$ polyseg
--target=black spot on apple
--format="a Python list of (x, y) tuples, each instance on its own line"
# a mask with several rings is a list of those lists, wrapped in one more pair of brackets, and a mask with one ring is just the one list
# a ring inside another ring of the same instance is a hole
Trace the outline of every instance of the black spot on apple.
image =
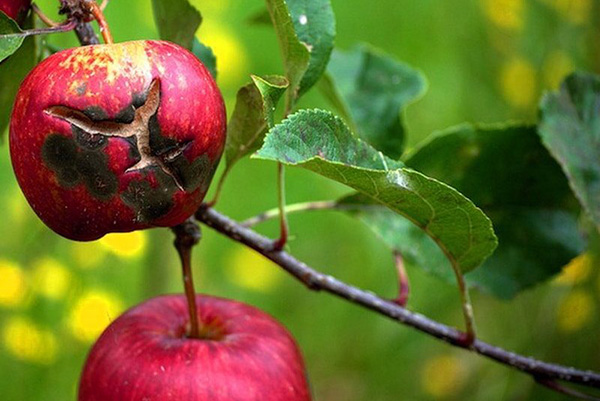
[(97, 106), (91, 106), (81, 111), (89, 118), (94, 121), (103, 121), (108, 119), (108, 115), (106, 113), (101, 107)]
[(77, 152), (77, 145), (71, 138), (58, 134), (51, 134), (46, 139), (42, 148), (42, 157), (47, 166), (55, 170), (63, 169), (66, 166), (70, 167), (75, 159)]
[(170, 177), (158, 167), (148, 167), (146, 174), (153, 172), (158, 181), (159, 185), (153, 188), (147, 180), (139, 180), (130, 182), (125, 192), (121, 194), (121, 199), (128, 205), (137, 212), (137, 215), (140, 222), (151, 222), (167, 214), (173, 206), (172, 197), (177, 188)]
[(133, 122), (135, 117), (135, 108), (133, 104), (130, 105), (122, 109), (115, 117), (115, 121), (124, 124), (129, 124)]
[(102, 151), (102, 147), (90, 148), (90, 143), (81, 144), (81, 138), (73, 129), (73, 137), (68, 137), (58, 134), (52, 134), (47, 137), (42, 148), (42, 158), (47, 166), (54, 171), (60, 184), (67, 188), (71, 188), (81, 183), (85, 185), (91, 195), (100, 200), (108, 200), (116, 194), (118, 187), (118, 180), (114, 173), (109, 169), (107, 156)]
[(77, 143), (81, 148), (92, 150), (96, 150), (104, 148), (108, 144), (107, 138), (101, 135), (95, 134), (91, 134), (73, 125), (72, 130)]

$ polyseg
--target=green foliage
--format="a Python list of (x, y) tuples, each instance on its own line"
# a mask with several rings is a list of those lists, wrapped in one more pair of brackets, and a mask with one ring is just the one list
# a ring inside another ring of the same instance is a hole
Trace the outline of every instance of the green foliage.
[(309, 65), (300, 84), (299, 97), (307, 91), (319, 80), (326, 68), (332, 51), (334, 46), (334, 41), (336, 33), (335, 22), (335, 17), (329, 0), (286, 0), (288, 6), (296, 34), (301, 43), (309, 50), (310, 58)]
[(279, 101), (289, 84), (285, 77), (277, 76), (270, 76), (264, 77), (252, 76), (253, 82), (241, 88), (238, 92), (236, 106), (228, 125), (227, 141), (225, 151), (225, 157), (228, 170), (241, 158), (257, 150), (261, 147), (266, 131), (274, 124), (274, 111)]
[(424, 94), (427, 84), (423, 75), (409, 66), (366, 46), (359, 46), (348, 52), (334, 51), (328, 69), (328, 76), (322, 81), (321, 90), (337, 109), (341, 111), (349, 124), (356, 129), (360, 136), (374, 147), (392, 158), (398, 158), (402, 155), (405, 139), (405, 131), (400, 118), (401, 110)]
[(24, 40), (24, 35), (17, 35), (22, 32), (16, 22), (0, 11), (0, 62), (16, 52), (22, 44)]
[(22, 45), (12, 56), (0, 63), (0, 137), (8, 125), (10, 116), (15, 99), (16, 94), (20, 86), (21, 81), (25, 78), (26, 74), (32, 69), (36, 62), (35, 42), (34, 38), (27, 38)]
[(212, 49), (209, 47), (203, 44), (194, 36), (191, 52), (198, 57), (207, 68), (210, 72), (212, 76), (216, 81), (217, 78), (217, 61)]
[(188, 49), (192, 49), (194, 44), (194, 36), (202, 21), (201, 13), (190, 4), (188, 0), (152, 0), (155, 21), (161, 38), (178, 44)]
[(559, 163), (567, 176), (574, 191), (581, 204), (591, 217), (597, 226), (600, 226), (600, 112), (599, 108), (600, 98), (600, 78), (595, 75), (584, 73), (577, 73), (568, 77), (563, 83), (559, 92), (547, 95), (541, 102), (541, 121), (538, 129), (544, 144)]
[(302, 79), (309, 67), (310, 61), (310, 53), (307, 47), (301, 43), (295, 31), (294, 24), (287, 6), (285, 0), (266, 0), (267, 8), (272, 21), (282, 54), (284, 67), (285, 71), (285, 75), (289, 82), (289, 89), (286, 102), (290, 110), (298, 96)]
[(267, 135), (264, 146), (255, 154), (258, 158), (277, 161), (290, 165), (298, 165), (353, 188), (369, 196), (409, 219), (434, 239), (457, 270), (464, 273), (476, 268), (492, 253), (496, 246), (496, 238), (488, 218), (466, 198), (452, 188), (422, 174), (404, 167), (402, 163), (391, 160), (361, 140), (355, 137), (341, 119), (328, 112), (317, 110), (302, 110), (275, 126)]
[[(506, 126), (484, 126), (462, 125), (433, 135), (408, 157), (407, 164), (417, 170), (449, 184), (463, 193), (484, 211), (492, 220), (499, 242), (496, 252), (486, 261), (482, 267), (468, 276), (470, 282), (497, 296), (505, 298), (512, 297), (522, 290), (547, 279), (559, 272), (562, 267), (583, 250), (583, 242), (577, 226), (578, 209), (565, 176), (541, 143), (533, 126), (514, 125)], [(441, 263), (441, 257), (431, 252), (424, 252), (414, 256), (416, 264), (430, 268)], [(426, 241), (414, 234), (410, 237), (419, 246)]]

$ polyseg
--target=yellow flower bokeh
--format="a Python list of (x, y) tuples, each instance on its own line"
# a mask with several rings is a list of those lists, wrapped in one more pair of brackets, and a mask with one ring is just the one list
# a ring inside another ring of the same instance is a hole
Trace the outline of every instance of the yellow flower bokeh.
[(495, 25), (506, 30), (519, 31), (524, 27), (524, 16), (525, 4), (524, 0), (483, 0), (483, 5), (486, 16)]
[(570, 57), (564, 51), (556, 50), (548, 55), (544, 61), (543, 70), (544, 83), (548, 89), (557, 89), (560, 85), (560, 84), (567, 75), (574, 71), (575, 67)]
[(500, 85), (502, 93), (508, 103), (515, 107), (524, 109), (532, 107), (537, 100), (537, 76), (536, 71), (532, 64), (524, 58), (518, 57), (514, 57), (505, 63), (502, 67), (500, 75)]
[(67, 268), (60, 262), (50, 257), (46, 257), (35, 262), (33, 266), (33, 289), (40, 294), (48, 298), (56, 300), (64, 297), (72, 280), (71, 274)]
[(459, 358), (451, 355), (439, 355), (426, 361), (421, 370), (421, 384), (426, 393), (436, 398), (444, 398), (452, 395), (456, 395), (464, 386), (466, 382), (468, 374), (467, 368)]
[(577, 25), (582, 25), (588, 22), (591, 14), (592, 14), (593, 4), (592, 0), (543, 0), (543, 2), (554, 9), (560, 17), (565, 19), (571, 23)]
[(101, 245), (98, 240), (94, 242), (72, 242), (70, 249), (70, 255), (76, 267), (86, 270), (98, 267), (104, 259), (107, 253), (106, 247)]
[(224, 25), (214, 21), (204, 23), (196, 36), (202, 43), (211, 48), (217, 59), (217, 82), (224, 87), (234, 87), (244, 82), (247, 65), (247, 57), (246, 52), (241, 42), (236, 38), (235, 34)]
[(82, 296), (75, 304), (69, 313), (68, 322), (68, 327), (75, 338), (84, 343), (93, 343), (97, 338), (109, 324), (117, 318), (124, 308), (123, 302), (115, 295), (101, 290), (91, 290)]
[(237, 285), (241, 287), (257, 291), (269, 291), (277, 286), (280, 278), (277, 267), (269, 260), (250, 249), (245, 247), (237, 247), (230, 257), (226, 272), (230, 280)]
[(0, 258), (0, 306), (12, 308), (22, 306), (26, 301), (28, 293), (28, 281), (24, 271), (15, 263)]
[(569, 333), (577, 331), (586, 325), (591, 320), (594, 310), (594, 299), (589, 293), (583, 290), (574, 290), (567, 295), (561, 302), (557, 310), (557, 324), (559, 329), (564, 332)]
[(110, 233), (101, 238), (98, 242), (104, 249), (118, 256), (125, 258), (131, 258), (139, 256), (144, 252), (147, 242), (147, 234), (143, 231), (139, 230), (126, 233)]
[(585, 281), (590, 275), (592, 267), (592, 258), (590, 254), (584, 253), (571, 260), (563, 269), (561, 273), (553, 282), (560, 285), (574, 285)]
[(5, 322), (2, 331), (2, 338), (5, 348), (13, 355), (19, 359), (29, 362), (41, 364), (52, 364), (56, 359), (58, 349), (56, 337), (51, 331), (40, 328), (33, 322), (27, 318), (23, 317), (14, 317)]
[(231, 4), (231, 0), (191, 0), (190, 3), (196, 8), (205, 16), (213, 16), (216, 14), (222, 14), (228, 10)]

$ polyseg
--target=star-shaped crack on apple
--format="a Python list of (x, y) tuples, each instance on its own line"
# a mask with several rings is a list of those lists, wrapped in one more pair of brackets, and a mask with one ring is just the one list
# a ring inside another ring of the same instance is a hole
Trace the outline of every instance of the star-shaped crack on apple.
[(102, 121), (94, 121), (81, 111), (64, 106), (53, 106), (45, 110), (45, 113), (57, 118), (64, 120), (91, 135), (101, 135), (105, 137), (117, 137), (129, 139), (134, 138), (141, 159), (125, 171), (128, 172), (142, 169), (153, 166), (157, 166), (172, 179), (180, 190), (184, 191), (184, 187), (177, 175), (166, 163), (175, 159), (189, 146), (191, 142), (179, 143), (167, 152), (159, 155), (152, 151), (150, 144), (150, 120), (158, 111), (161, 99), (160, 86), (160, 79), (154, 79), (150, 85), (145, 102), (135, 110), (133, 121), (126, 123), (108, 120)]

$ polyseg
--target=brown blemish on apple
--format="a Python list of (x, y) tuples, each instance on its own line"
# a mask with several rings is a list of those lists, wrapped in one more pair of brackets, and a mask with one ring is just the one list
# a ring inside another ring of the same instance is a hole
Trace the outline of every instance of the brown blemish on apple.
[[(173, 194), (178, 190), (191, 192), (199, 188), (205, 193), (217, 164), (209, 159), (207, 155), (203, 155), (190, 162), (184, 154), (193, 141), (180, 142), (162, 135), (157, 116), (161, 101), (160, 84), (159, 79), (154, 79), (145, 93), (134, 95), (131, 104), (123, 109), (113, 120), (109, 120), (104, 110), (97, 106), (89, 107), (82, 111), (63, 106), (52, 106), (44, 111), (51, 116), (64, 120), (71, 124), (73, 139), (58, 135), (50, 135), (44, 145), (43, 155), (47, 165), (54, 170), (60, 183), (67, 188), (73, 187), (83, 181), (91, 194), (100, 199), (107, 200), (116, 194), (118, 183), (117, 178), (109, 169), (107, 156), (103, 151), (111, 137), (118, 137), (130, 143), (132, 165), (124, 172), (142, 172), (143, 179), (131, 181), (120, 198), (137, 212), (137, 221), (150, 222), (167, 214), (173, 206)], [(150, 184), (150, 176), (154, 176), (155, 184)]]
[[(154, 79), (151, 84), (144, 104), (134, 110), (133, 121), (127, 123), (116, 121), (106, 120), (99, 116), (94, 116), (99, 118), (89, 118), (92, 109), (87, 109), (87, 113), (64, 106), (53, 106), (44, 111), (48, 114), (69, 122), (71, 125), (92, 136), (117, 137), (128, 139), (134, 139), (140, 157), (135, 164), (128, 168), (126, 172), (141, 170), (151, 166), (158, 166), (166, 174), (172, 178), (174, 183), (181, 190), (185, 190), (176, 174), (163, 162), (163, 158), (156, 155), (150, 145), (151, 130), (150, 123), (151, 118), (156, 115), (160, 104), (160, 79)], [(187, 144), (172, 151), (182, 153)]]

